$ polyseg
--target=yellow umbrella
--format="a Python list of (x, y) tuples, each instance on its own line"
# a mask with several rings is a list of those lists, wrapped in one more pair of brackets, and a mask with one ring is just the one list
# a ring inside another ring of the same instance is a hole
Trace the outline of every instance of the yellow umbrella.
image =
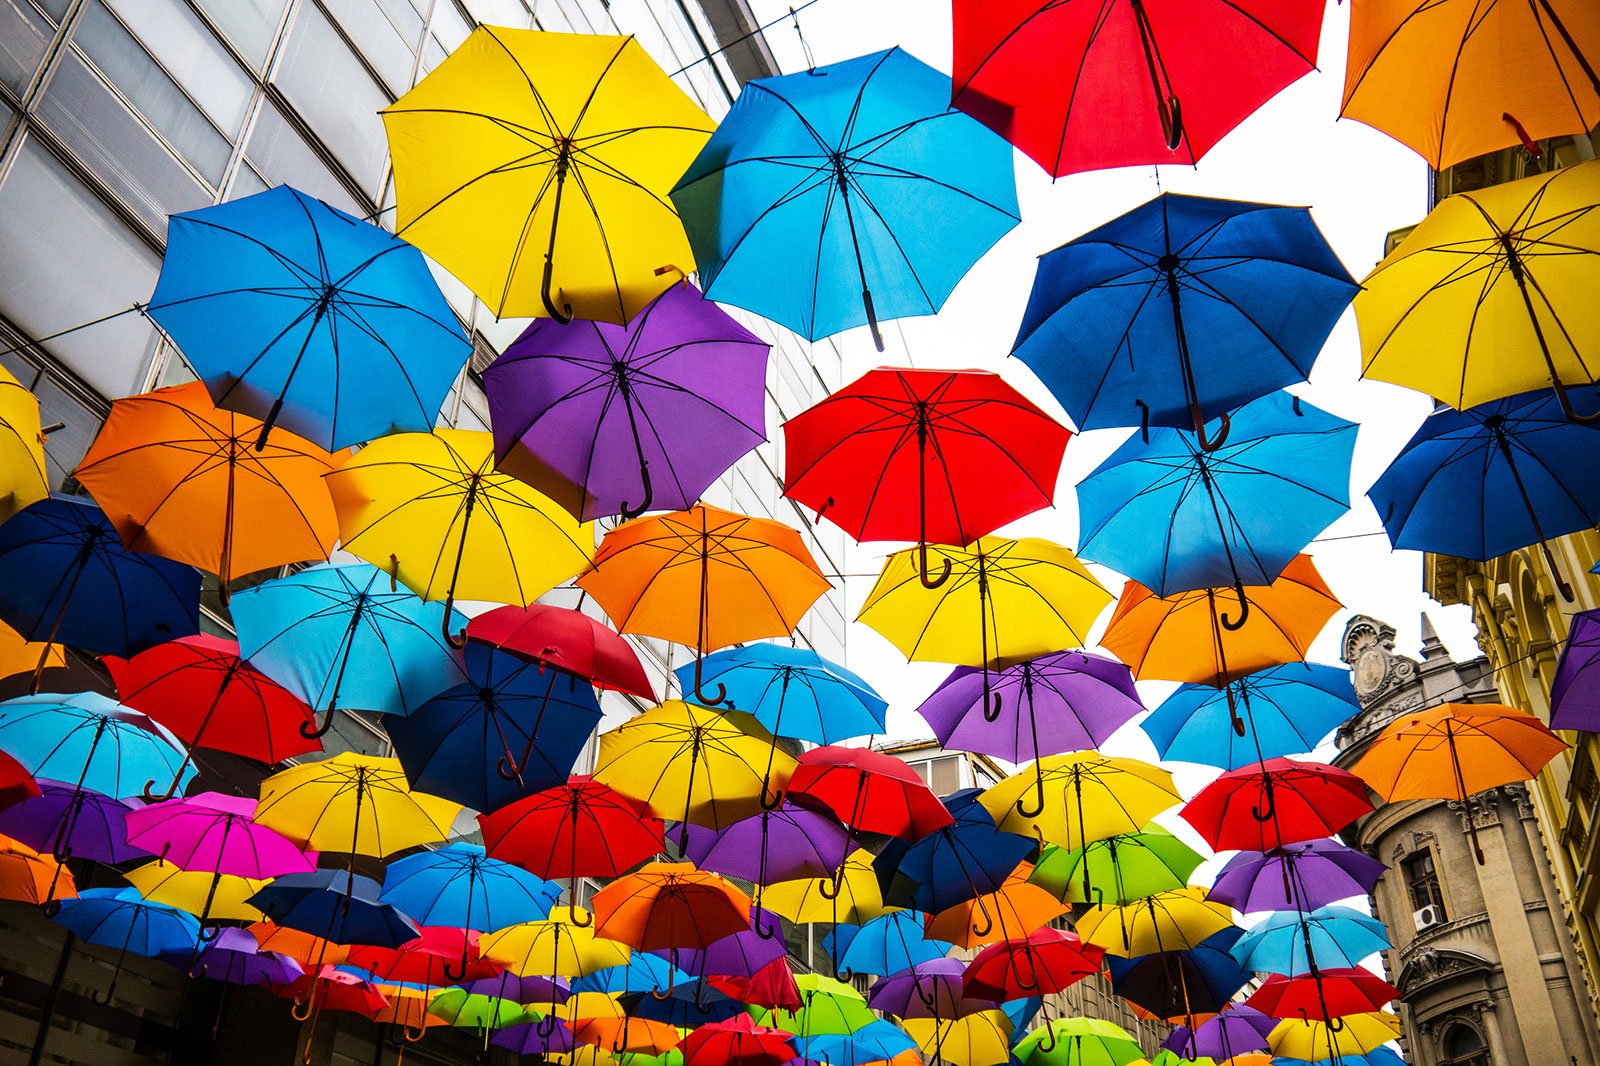
[(668, 194), (707, 141), (715, 124), (659, 68), (632, 37), (557, 33), (481, 27), (421, 82), (382, 113), (394, 162), (397, 197), (397, 233), (432, 257), (475, 292), (498, 318), (537, 315), (623, 323), (694, 266), (686, 235)]
[(823, 923), (862, 924), (899, 908), (884, 905), (876, 872), (872, 865), (873, 855), (865, 850), (857, 850), (847, 857), (835, 891), (833, 877), (808, 878), (779, 882), (769, 886), (762, 892), (762, 906), (798, 924)]
[(570, 1052), (548, 1052), (544, 1057), (560, 1066), (615, 1066), (623, 1060), (613, 1053), (610, 1049), (587, 1043), (577, 1043)]
[(1365, 1055), (1400, 1036), (1400, 1023), (1395, 1014), (1385, 1011), (1343, 1016), (1336, 1031), (1325, 1022), (1306, 1019), (1287, 1019), (1280, 1021), (1268, 1035), (1268, 1041), (1273, 1054), (1278, 1057), (1314, 1061), (1346, 1056)]
[(127, 871), (123, 876), (145, 899), (171, 906), (197, 916), (203, 920), (234, 920), (253, 923), (265, 920), (265, 915), (247, 902), (248, 898), (267, 885), (271, 879), (253, 879), (204, 871), (187, 871), (158, 859)]
[(1194, 885), (1159, 893), (1123, 906), (1108, 905), (1091, 907), (1077, 921), (1075, 928), (1083, 942), (1098, 945), (1111, 954), (1132, 957), (1166, 951), (1193, 949), (1210, 936), (1233, 925), (1233, 913), (1228, 906), (1206, 899), (1206, 890)]
[(66, 666), (64, 652), (60, 645), (55, 644), (47, 645), (41, 642), (29, 642), (8, 625), (0, 621), (0, 678), (7, 677), (34, 670), (39, 660), (40, 654), (48, 648), (45, 666), (61, 668)]
[(40, 428), (39, 405), (37, 399), (6, 370), (0, 366), (0, 523), (17, 511), (50, 495), (42, 446), (44, 438)]
[(463, 806), (435, 796), (412, 791), (398, 760), (346, 752), (321, 761), (297, 765), (264, 779), (254, 821), (280, 833), (308, 849), (382, 857), (407, 848), (444, 841)]
[(1035, 836), (1068, 849), (1080, 848), (1087, 842), (1139, 831), (1157, 814), (1179, 802), (1181, 798), (1168, 771), (1142, 761), (1085, 751), (1049, 756), (1035, 761), (1032, 768), (1011, 776), (989, 788), (979, 800), (1003, 831)]
[[(1553, 387), (1570, 417), (1575, 417), (1564, 388), (1600, 380), (1600, 304), (1594, 300), (1594, 279), (1600, 267), (1600, 160), (1444, 199), (1366, 278), (1354, 301), (1363, 351), (1362, 375), (1412, 388), (1462, 409), (1531, 390)], [(1585, 422), (1600, 417), (1596, 412), (1583, 415)]]
[(950, 564), (950, 577), (935, 590), (923, 584), (916, 548), (891, 554), (858, 616), (913, 660), (988, 667), (1085, 644), (1090, 626), (1113, 597), (1067, 548), (1038, 538), (1011, 539), (990, 536), (965, 547), (928, 545), (935, 572)]
[(395, 434), (368, 445), (326, 478), (338, 513), (343, 547), (391, 573), (423, 598), (446, 600), (446, 618), (456, 597), (525, 605), (585, 568), (593, 554), (593, 524), (580, 524), (566, 511), (521, 481), (494, 472), (493, 437), (487, 432), (442, 429), (430, 434)]
[(593, 918), (582, 907), (557, 907), (546, 920), (516, 924), (480, 937), (478, 945), (481, 958), (503, 965), (517, 976), (580, 977), (604, 968), (627, 964), (630, 952), (626, 945), (596, 937), (592, 929)]
[(1009, 1040), (1013, 1026), (1003, 1011), (993, 1010), (976, 1012), (953, 1020), (926, 1018), (904, 1018), (901, 1023), (907, 1035), (915, 1040), (929, 1061), (937, 1060), (956, 1066), (996, 1066), (1009, 1060)]

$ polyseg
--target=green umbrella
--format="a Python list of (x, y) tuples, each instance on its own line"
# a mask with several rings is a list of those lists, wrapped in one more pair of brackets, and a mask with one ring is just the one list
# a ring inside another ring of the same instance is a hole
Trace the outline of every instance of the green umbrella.
[[(1029, 880), (1067, 902), (1082, 902), (1100, 905), (1123, 905), (1154, 894), (1184, 887), (1193, 871), (1204, 861), (1202, 856), (1169, 832), (1153, 824), (1135, 833), (1120, 834), (1089, 842), (1084, 848), (1070, 849), (1047, 845)], [(1085, 884), (1092, 885), (1092, 899), (1085, 897)]]
[(434, 996), (428, 1007), (428, 1013), (446, 1020), (451, 1026), (481, 1030), (497, 1029), (536, 1020), (539, 1016), (521, 1005), (501, 997), (470, 993), (458, 988), (447, 988)]
[(1057, 1019), (1028, 1033), (1018, 1044), (1013, 1054), (1025, 1066), (1124, 1066), (1144, 1060), (1143, 1050), (1124, 1029), (1114, 1023), (1097, 1018), (1068, 1017)]
[(879, 1020), (862, 995), (844, 982), (816, 974), (801, 974), (794, 977), (803, 1004), (799, 1010), (751, 1008), (751, 1013), (759, 1023), (787, 1031), (803, 1038), (821, 1035), (849, 1035)]

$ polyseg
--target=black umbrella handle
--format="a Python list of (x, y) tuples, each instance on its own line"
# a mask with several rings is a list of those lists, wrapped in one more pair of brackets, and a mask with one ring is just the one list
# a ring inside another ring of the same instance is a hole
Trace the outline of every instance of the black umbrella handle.
[[(1244, 627), (1248, 620), (1251, 608), (1251, 602), (1245, 591), (1242, 581), (1237, 581), (1234, 586), (1240, 605), (1240, 612), (1237, 618), (1232, 618), (1226, 613), (1219, 612), (1219, 620), (1223, 628), (1233, 633)], [(1235, 729), (1242, 737), (1241, 724), (1236, 719)]]

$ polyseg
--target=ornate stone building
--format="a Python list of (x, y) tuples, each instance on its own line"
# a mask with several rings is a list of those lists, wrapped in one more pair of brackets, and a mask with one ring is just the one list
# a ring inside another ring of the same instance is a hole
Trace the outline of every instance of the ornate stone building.
[[(1372, 895), (1373, 912), (1384, 922), (1394, 948), (1383, 955), (1388, 978), (1402, 991), (1399, 1007), (1408, 1059), (1417, 1066), (1593, 1066), (1600, 1061), (1600, 1047), (1577, 954), (1559, 910), (1558, 897), (1527, 786), (1513, 785), (1473, 796), (1466, 805), (1443, 800), (1385, 804), (1344, 831), (1345, 839), (1390, 866)], [(1355, 616), (1346, 625), (1341, 658), (1352, 667), (1362, 711), (1338, 730), (1336, 764), (1348, 768), (1356, 762), (1379, 731), (1400, 714), (1445, 702), (1497, 702), (1499, 695), (1488, 659), (1454, 662), (1425, 617), (1420, 660), (1397, 654), (1393, 627), (1369, 617)], [(1477, 825), (1486, 863), (1478, 865), (1466, 834), (1468, 817)]]

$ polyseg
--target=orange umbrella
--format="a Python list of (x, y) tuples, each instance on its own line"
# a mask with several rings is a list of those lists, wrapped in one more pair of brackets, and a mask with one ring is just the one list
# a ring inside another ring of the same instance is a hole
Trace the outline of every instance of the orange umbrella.
[[(595, 597), (620, 632), (653, 636), (693, 647), (699, 655), (738, 642), (791, 634), (811, 605), (831, 587), (795, 530), (782, 524), (699, 504), (692, 508), (630, 521), (606, 534), (590, 568), (576, 583)], [(700, 660), (696, 660), (694, 702), (711, 707), (724, 701), (725, 689), (719, 684), (714, 698), (701, 691)]]
[(263, 424), (259, 420), (215, 408), (203, 384), (195, 382), (114, 401), (108, 418), (74, 475), (101, 506), (129, 549), (156, 554), (218, 574), (224, 597), (230, 581), (236, 576), (290, 563), (327, 558), (340, 533), (332, 500), (323, 478), (343, 460), (299, 437), (278, 429), (263, 448), (255, 447)]
[[(1469, 796), (1505, 784), (1531, 779), (1567, 745), (1536, 717), (1506, 705), (1447, 703), (1404, 715), (1388, 723), (1352, 770), (1389, 802), (1414, 799), (1448, 799), (1463, 803)], [(1467, 820), (1478, 864), (1484, 864), (1473, 818)]]
[(702, 950), (721, 938), (750, 930), (750, 898), (720, 875), (699, 870), (693, 863), (651, 862), (634, 873), (611, 882), (591, 899), (596, 935), (645, 951), (682, 948)]
[(75, 897), (77, 890), (73, 875), (51, 855), (43, 854), (20, 842), (0, 835), (0, 899), (16, 900), (37, 905), (52, 899), (60, 900)]
[(338, 965), (347, 961), (349, 947), (332, 943), (314, 935), (267, 921), (260, 921), (245, 927), (256, 939), (261, 950), (275, 952), (289, 957), (308, 970), (316, 967), (319, 961), (326, 965)]
[(1069, 908), (1053, 894), (1028, 880), (1033, 871), (1032, 863), (1022, 862), (995, 892), (983, 894), (948, 908), (933, 916), (927, 924), (925, 935), (928, 939), (943, 940), (964, 948), (1025, 938), (1066, 912)]
[(574, 1040), (618, 1053), (637, 1053), (647, 1055), (661, 1055), (677, 1046), (683, 1037), (680, 1030), (669, 1024), (624, 1014), (619, 1016), (581, 1016), (572, 1020), (571, 1029)]

